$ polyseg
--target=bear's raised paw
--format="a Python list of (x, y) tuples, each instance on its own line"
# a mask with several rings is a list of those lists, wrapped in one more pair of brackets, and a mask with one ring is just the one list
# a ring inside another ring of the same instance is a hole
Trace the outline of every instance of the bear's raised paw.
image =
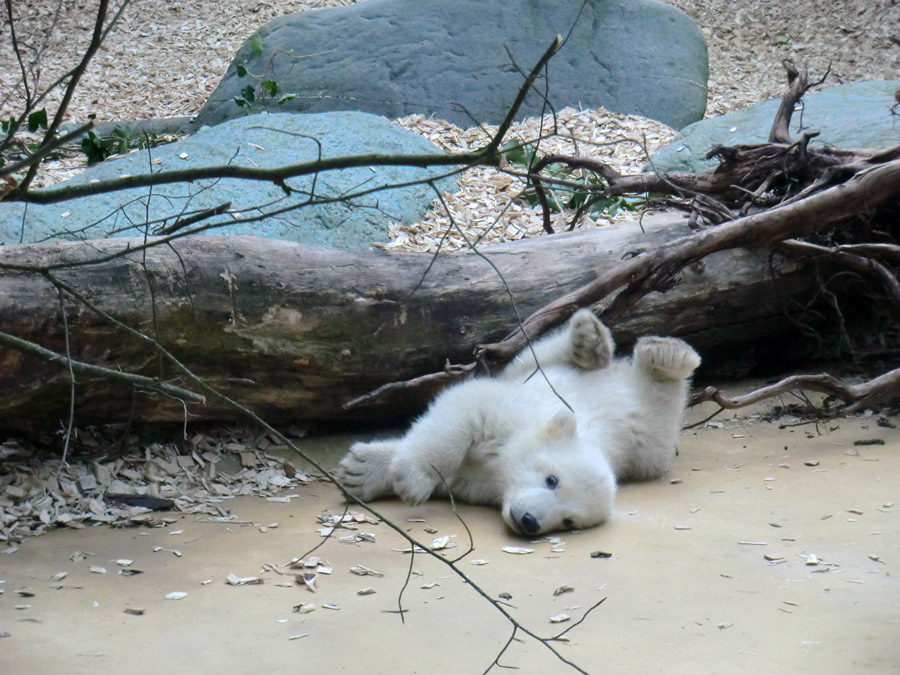
[(643, 368), (656, 378), (667, 380), (680, 380), (688, 378), (700, 364), (701, 360), (699, 356), (692, 347), (680, 339), (664, 337), (644, 337), (639, 339), (634, 349), (634, 359), (637, 366)]
[(578, 367), (585, 370), (594, 370), (606, 367), (611, 361), (614, 350), (614, 345), (611, 333), (607, 327), (588, 309), (580, 309), (570, 320), (569, 336), (572, 354), (572, 362)]

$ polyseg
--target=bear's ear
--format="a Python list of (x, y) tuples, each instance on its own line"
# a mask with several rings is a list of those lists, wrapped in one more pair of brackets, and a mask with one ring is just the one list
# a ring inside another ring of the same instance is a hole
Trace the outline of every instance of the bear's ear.
[(554, 415), (547, 423), (543, 430), (544, 435), (550, 440), (564, 440), (574, 438), (577, 433), (577, 423), (575, 415), (570, 410), (561, 410)]

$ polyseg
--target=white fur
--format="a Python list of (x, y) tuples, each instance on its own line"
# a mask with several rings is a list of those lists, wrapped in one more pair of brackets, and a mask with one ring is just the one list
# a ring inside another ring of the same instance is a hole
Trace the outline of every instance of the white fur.
[(588, 310), (579, 310), (567, 325), (526, 349), (495, 378), (476, 378), (444, 390), (402, 438), (352, 445), (335, 473), (345, 488), (364, 501), (395, 495), (412, 504), (449, 493), (459, 501), (500, 506), (506, 523), (516, 531), (530, 535), (561, 529), (584, 528), (606, 521), (613, 506), (617, 481), (654, 479), (666, 472), (674, 460), (691, 375), (700, 362), (698, 354), (681, 339), (649, 337), (639, 340), (630, 359), (612, 359), (614, 345), (608, 329)]

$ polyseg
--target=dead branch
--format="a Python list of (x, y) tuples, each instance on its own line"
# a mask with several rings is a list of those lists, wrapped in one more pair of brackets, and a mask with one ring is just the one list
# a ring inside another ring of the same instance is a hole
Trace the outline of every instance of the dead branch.
[(690, 400), (689, 405), (693, 406), (708, 401), (714, 402), (724, 409), (736, 409), (745, 407), (761, 401), (793, 391), (805, 390), (819, 392), (843, 401), (844, 405), (835, 407), (827, 411), (828, 416), (838, 416), (852, 413), (897, 397), (900, 392), (900, 369), (895, 369), (863, 383), (853, 385), (826, 373), (811, 375), (797, 375), (784, 378), (778, 382), (735, 397), (726, 397), (715, 387), (710, 386)]

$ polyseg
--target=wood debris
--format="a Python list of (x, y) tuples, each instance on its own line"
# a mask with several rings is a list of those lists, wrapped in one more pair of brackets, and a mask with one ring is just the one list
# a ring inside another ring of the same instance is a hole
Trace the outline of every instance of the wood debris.
[[(293, 469), (294, 477), (286, 476), (283, 460), (253, 448), (254, 439), (248, 432), (224, 429), (215, 437), (196, 433), (184, 441), (138, 443), (136, 435), (127, 452), (110, 452), (118, 439), (112, 427), (77, 431), (75, 444), (82, 453), (60, 469), (58, 457), (41, 448), (19, 446), (13, 441), (4, 441), (4, 446), (17, 451), (0, 464), (0, 542), (15, 542), (60, 526), (79, 528), (86, 524), (104, 523), (115, 526), (161, 526), (177, 521), (154, 513), (153, 509), (168, 508), (183, 513), (202, 513), (219, 517), (229, 515), (223, 504), (223, 497), (246, 495), (274, 496), (285, 488), (296, 487), (309, 481), (308, 476)], [(250, 451), (259, 462), (255, 468), (245, 468), (231, 458)]]
[(230, 572), (225, 579), (225, 584), (236, 586), (264, 584), (264, 581), (262, 578), (255, 576), (240, 577)]
[(384, 577), (383, 573), (361, 565), (356, 565), (348, 569), (353, 574), (359, 576), (367, 576)]
[(503, 552), (515, 555), (525, 555), (533, 553), (535, 549), (523, 547), (506, 546), (502, 548)]

